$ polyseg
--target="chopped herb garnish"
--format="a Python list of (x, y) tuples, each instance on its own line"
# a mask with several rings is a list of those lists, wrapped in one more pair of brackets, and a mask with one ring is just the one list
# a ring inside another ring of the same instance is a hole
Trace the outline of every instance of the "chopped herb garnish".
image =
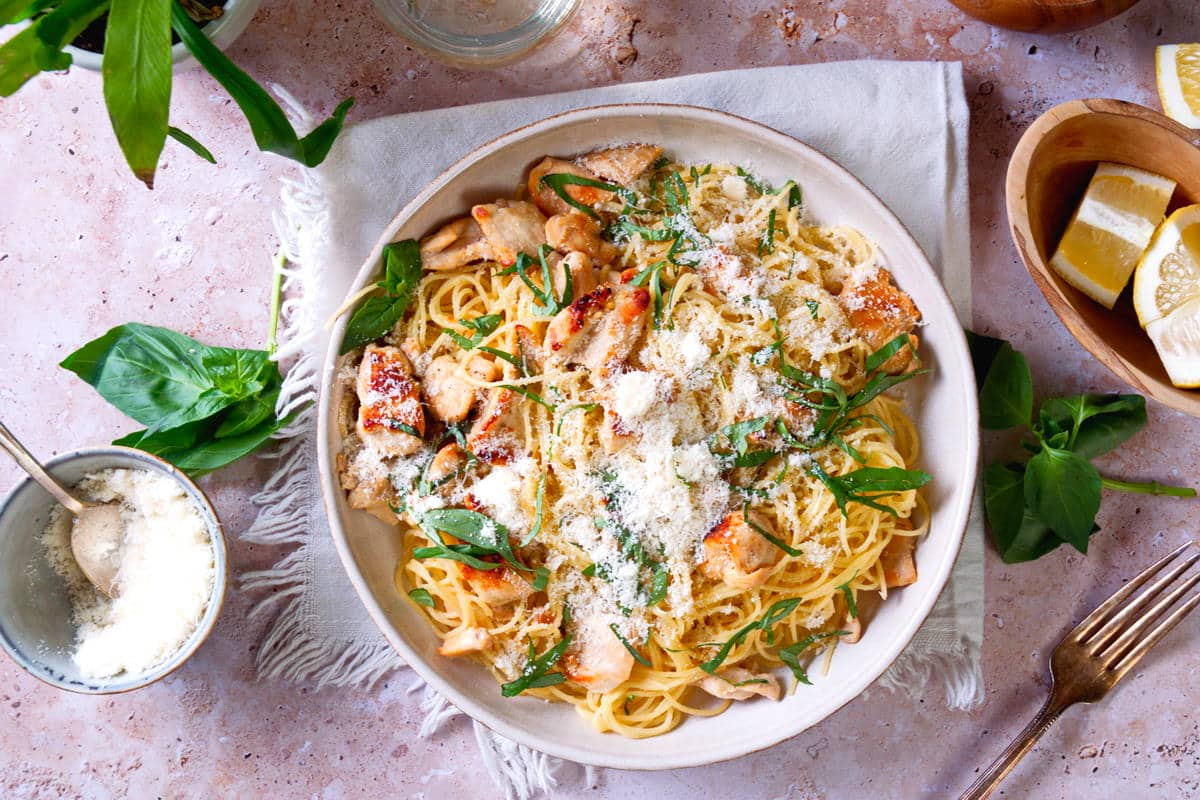
[(817, 642), (823, 639), (848, 635), (849, 631), (837, 630), (838, 631), (815, 633), (810, 635), (790, 646), (782, 649), (778, 654), (781, 661), (788, 666), (796, 680), (800, 683), (811, 685), (805, 669), (799, 662), (799, 657), (802, 652)]
[(548, 401), (538, 394), (521, 386), (505, 384), (500, 387), (515, 392), (549, 409), (552, 413), (556, 410), (556, 406)]
[(543, 519), (543, 509), (545, 485), (545, 474), (540, 477), (538, 484), (535, 501), (535, 520), (534, 524), (526, 535), (521, 541), (520, 546), (524, 547), (531, 543), (537, 536), (541, 530)]
[(384, 424), (388, 429), (400, 431), (408, 435), (418, 438), (423, 438), (420, 432), (414, 427), (408, 424), (392, 419), (387, 419)]
[(820, 306), (818, 302), (812, 299), (805, 299), (804, 302), (813, 320), (818, 320), (819, 316)]
[(472, 350), (485, 338), (493, 333), (499, 326), (502, 321), (502, 316), (498, 314), (491, 314), (471, 319), (460, 319), (459, 323), (473, 332), (469, 338), (447, 328), (442, 331), (449, 336), (461, 347), (465, 350)]
[[(835, 501), (843, 516), (848, 516), (845, 505), (854, 502), (897, 516), (897, 512), (889, 506), (879, 503), (877, 499), (905, 491), (918, 489), (932, 479), (931, 475), (919, 470), (908, 470), (897, 467), (878, 468), (874, 467), (864, 467), (838, 477), (831, 476), (818, 464), (814, 462), (808, 468), (809, 473), (820, 480), (833, 493)], [(866, 492), (884, 493), (867, 497)]]
[(599, 214), (591, 207), (575, 199), (569, 192), (566, 187), (572, 185), (584, 186), (599, 189), (610, 192), (620, 197), (626, 204), (626, 211), (636, 209), (639, 203), (636, 193), (622, 186), (568, 173), (553, 173), (542, 177), (540, 183), (552, 189), (559, 198), (572, 207), (595, 219), (599, 219)]
[[(482, 561), (479, 556), (498, 555), (510, 566), (518, 571), (535, 574), (535, 589), (538, 570), (534, 570), (518, 560), (512, 548), (507, 528), (484, 514), (466, 509), (456, 508), (445, 508), (426, 511), (417, 523), (434, 545), (414, 550), (413, 558), (446, 558), (460, 561), (478, 569), (490, 570), (503, 566), (495, 562)], [(439, 532), (444, 531), (467, 543), (466, 549), (461, 545), (446, 545)]]
[(561, 436), (561, 428), (566, 417), (571, 411), (582, 410), (586, 413), (600, 407), (598, 403), (583, 403), (570, 406), (563, 411), (559, 419), (556, 429), (556, 436)]
[(857, 571), (851, 578), (844, 583), (835, 587), (842, 592), (847, 604), (848, 611), (852, 619), (857, 619), (858, 613), (855, 592), (850, 585), (857, 575)]
[(648, 667), (652, 666), (650, 662), (636, 650), (633, 646), (618, 630), (616, 623), (610, 623), (609, 627), (618, 640), (622, 643), (625, 648), (636, 661), (644, 666)]
[(769, 213), (767, 226), (758, 243), (757, 249), (757, 253), (760, 257), (774, 252), (774, 244), (776, 224), (776, 212), (773, 208)]
[(722, 645), (716, 654), (709, 660), (700, 665), (700, 669), (714, 675), (732, 650), (752, 632), (756, 630), (764, 630), (767, 643), (772, 644), (774, 640), (773, 626), (788, 616), (801, 602), (803, 598), (791, 598), (779, 601), (770, 606), (761, 619), (749, 623), (734, 633), (732, 637)]
[(541, 271), (542, 283), (540, 287), (529, 277), (528, 270), (534, 266), (534, 260), (525, 253), (519, 253), (514, 266), (497, 273), (501, 275), (516, 274), (534, 295), (536, 301), (533, 307), (534, 312), (541, 316), (554, 316), (574, 300), (573, 279), (570, 270), (564, 268), (564, 287), (562, 297), (557, 297), (554, 291), (552, 271), (548, 259), (552, 250), (547, 244), (539, 247), (538, 262)]
[(781, 539), (775, 536), (754, 522), (750, 515), (749, 500), (746, 500), (743, 505), (743, 516), (747, 524), (756, 532), (772, 544), (792, 557), (799, 557), (803, 556), (803, 551), (792, 547)]
[[(750, 450), (748, 436), (764, 430), (771, 421), (771, 417), (764, 416), (738, 422), (720, 428), (716, 433), (709, 437), (708, 446), (710, 450), (726, 468), (733, 467), (752, 467), (762, 465), (779, 454), (772, 450)], [(717, 450), (717, 446), (723, 438), (733, 448), (733, 452)]]
[(560, 684), (567, 679), (563, 673), (549, 671), (561, 658), (570, 644), (572, 636), (566, 635), (560, 642), (539, 656), (535, 654), (531, 643), (530, 656), (519, 678), (502, 685), (502, 696), (511, 698), (521, 694), (529, 689), (546, 687)]
[(750, 173), (743, 168), (739, 166), (736, 170), (738, 176), (742, 177), (748, 186), (763, 195), (772, 193), (771, 187), (760, 179)]
[(429, 592), (423, 588), (416, 588), (409, 591), (408, 595), (412, 600), (420, 605), (428, 607), (434, 607), (435, 603), (433, 598)]

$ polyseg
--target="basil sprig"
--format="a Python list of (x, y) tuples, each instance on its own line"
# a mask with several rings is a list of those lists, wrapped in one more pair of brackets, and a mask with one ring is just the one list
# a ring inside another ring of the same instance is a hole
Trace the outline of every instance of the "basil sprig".
[(751, 622), (739, 629), (724, 643), (713, 657), (700, 665), (701, 669), (711, 674), (715, 674), (735, 646), (742, 642), (751, 632), (758, 630), (764, 631), (767, 645), (774, 644), (774, 626), (791, 614), (803, 598), (790, 598), (775, 602), (767, 610), (760, 619)]
[(1195, 497), (1195, 488), (1166, 486), (1157, 482), (1129, 482), (1103, 477), (1090, 460), (1119, 446), (1147, 423), (1144, 397), (1134, 394), (1086, 394), (1046, 399), (1035, 412), (1032, 375), (1024, 356), (1005, 341), (968, 332), (979, 390), (981, 427), (993, 430), (1020, 428), (1027, 434), (1021, 443), (1028, 454), (1026, 461), (992, 463), (984, 470), (984, 502), (994, 542), (1006, 564), (1037, 559), (1066, 542), (1086, 554), (1090, 536), (1099, 529), (1095, 522), (1104, 488), (1144, 494)]
[(193, 476), (205, 475), (258, 449), (294, 417), (278, 418), (275, 411), (282, 381), (278, 366), (266, 351), (213, 347), (165, 328), (129, 322), (80, 347), (59, 365), (77, 374), (112, 405), (147, 428), (114, 440), (114, 444), (134, 447), (159, 456)]
[(931, 475), (919, 470), (909, 470), (897, 467), (878, 468), (874, 467), (864, 467), (839, 476), (832, 476), (815, 462), (808, 466), (809, 474), (821, 481), (832, 492), (836, 504), (843, 517), (847, 515), (847, 503), (854, 502), (896, 516), (896, 511), (889, 506), (879, 503), (878, 499), (900, 492), (918, 489), (932, 479)]
[(553, 686), (565, 681), (566, 677), (563, 673), (550, 671), (559, 661), (571, 643), (572, 637), (568, 634), (554, 646), (541, 655), (537, 655), (531, 641), (528, 659), (518, 678), (502, 685), (501, 692), (504, 697), (509, 698), (517, 696), (529, 689)]
[[(484, 514), (462, 508), (446, 508), (424, 511), (417, 524), (434, 544), (428, 547), (417, 548), (412, 552), (415, 559), (442, 558), (459, 561), (477, 569), (490, 570), (507, 565), (515, 570), (532, 575), (532, 583), (535, 591), (546, 588), (549, 574), (546, 567), (531, 568), (520, 561), (513, 550), (507, 528)], [(447, 545), (439, 532), (447, 533), (465, 541), (467, 545)], [(486, 557), (499, 555), (504, 563), (482, 560)]]
[(376, 285), (384, 293), (366, 298), (357, 308), (348, 323), (340, 350), (341, 355), (379, 338), (390, 332), (408, 308), (421, 277), (421, 262), (419, 246), (416, 240), (408, 239), (388, 244), (383, 248), (384, 276)]

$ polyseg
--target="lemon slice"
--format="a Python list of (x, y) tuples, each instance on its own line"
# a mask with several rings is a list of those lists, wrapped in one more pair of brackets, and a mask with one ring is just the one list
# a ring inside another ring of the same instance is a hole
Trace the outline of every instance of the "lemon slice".
[(1173, 384), (1183, 388), (1200, 388), (1200, 293), (1176, 308), (1167, 316), (1149, 323), (1146, 329)]
[(1200, 295), (1200, 205), (1192, 205), (1176, 210), (1156, 231), (1147, 250), (1139, 261), (1134, 279), (1133, 302), (1140, 323), (1144, 328), (1154, 321), (1164, 318), (1191, 299)]
[(1156, 49), (1156, 68), (1157, 86), (1164, 112), (1173, 119), (1191, 128), (1200, 128), (1200, 44), (1162, 45)]
[(1100, 163), (1050, 262), (1050, 266), (1067, 282), (1107, 308), (1113, 307), (1162, 218), (1175, 187), (1174, 181), (1137, 168), (1108, 163)]

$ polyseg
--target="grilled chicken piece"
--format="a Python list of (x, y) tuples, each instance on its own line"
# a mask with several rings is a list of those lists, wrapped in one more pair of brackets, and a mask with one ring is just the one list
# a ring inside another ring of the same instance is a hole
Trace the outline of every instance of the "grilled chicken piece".
[(616, 258), (618, 251), (615, 246), (601, 238), (600, 222), (577, 211), (550, 216), (545, 226), (547, 242), (558, 251), (565, 254), (575, 251), (585, 254), (601, 266), (611, 263)]
[(609, 626), (605, 618), (593, 615), (577, 621), (574, 641), (562, 658), (563, 670), (567, 678), (593, 692), (604, 693), (612, 690), (629, 678), (635, 660)]
[(443, 656), (458, 656), (485, 650), (491, 645), (492, 638), (489, 632), (481, 627), (468, 627), (454, 630), (445, 638), (438, 649), (438, 653)]
[(747, 700), (757, 696), (767, 697), (772, 700), (778, 700), (782, 694), (777, 677), (769, 673), (754, 673), (747, 669), (735, 666), (724, 669), (717, 675), (712, 675), (703, 679), (700, 683), (700, 689), (717, 698), (738, 701)]
[(597, 285), (595, 271), (592, 266), (592, 260), (585, 254), (581, 252), (572, 252), (551, 264), (552, 285), (557, 297), (563, 298), (566, 287), (566, 278), (568, 273), (571, 277), (572, 299), (578, 298), (593, 291)]
[(514, 327), (517, 338), (519, 351), (516, 355), (526, 363), (528, 369), (535, 372), (540, 372), (543, 366), (544, 356), (542, 345), (528, 327), (519, 324)]
[[(700, 565), (701, 572), (712, 580), (720, 581), (733, 588), (748, 589), (762, 585), (767, 579), (771, 568), (779, 559), (781, 551), (777, 548), (748, 523), (741, 510), (729, 513), (704, 539), (704, 560)], [(768, 522), (760, 516), (751, 512), (750, 521), (770, 534), (775, 535)]]
[(351, 508), (363, 510), (380, 520), (393, 525), (397, 523), (397, 516), (388, 506), (392, 489), (390, 481), (386, 476), (367, 480), (357, 480), (345, 474), (342, 481), (344, 487), (347, 491), (347, 503)]
[(839, 637), (841, 641), (850, 644), (857, 643), (861, 638), (863, 628), (861, 619), (857, 617), (851, 617), (848, 610), (846, 618), (840, 629), (848, 632), (846, 635)]
[(459, 563), (461, 574), (476, 594), (490, 607), (499, 608), (511, 604), (528, 597), (534, 593), (532, 585), (507, 566), (491, 570), (483, 570)]
[(468, 449), (481, 461), (491, 464), (506, 464), (513, 459), (522, 448), (522, 444), (517, 433), (518, 420), (514, 410), (518, 396), (513, 390), (497, 387), (489, 390), (483, 407), (467, 437)]
[[(575, 209), (561, 198), (551, 187), (541, 184), (542, 177), (549, 174), (564, 173), (597, 180), (597, 176), (588, 170), (578, 166), (571, 162), (551, 157), (547, 157), (530, 171), (528, 179), (528, 190), (532, 200), (546, 215), (552, 215), (571, 212)], [(612, 197), (612, 193), (605, 190), (579, 185), (566, 185), (565, 192), (579, 202), (590, 207), (594, 207)]]
[(605, 410), (605, 416), (599, 432), (600, 441), (606, 453), (613, 454), (618, 452), (636, 439), (636, 434), (626, 426), (622, 419), (612, 410)]
[(440, 420), (451, 424), (459, 422), (467, 417), (476, 399), (476, 387), (469, 382), (463, 374), (456, 359), (449, 355), (443, 355), (434, 359), (427, 368), (423, 384), (424, 393), (431, 413)]
[(630, 184), (646, 171), (662, 154), (663, 148), (657, 145), (639, 144), (634, 143), (606, 149), (582, 155), (576, 159), (576, 163), (607, 181), (624, 185)]
[(468, 462), (468, 453), (456, 442), (450, 442), (442, 447), (435, 455), (430, 463), (426, 475), (429, 482), (435, 487), (440, 487), (465, 468)]
[(912, 584), (917, 580), (917, 572), (914, 557), (916, 537), (904, 535), (894, 535), (881, 552), (880, 559), (887, 588), (898, 588)]
[(456, 269), (469, 264), (494, 258), (493, 251), (486, 239), (480, 225), (471, 217), (465, 217), (449, 223), (433, 234), (422, 239), (420, 243), (421, 266), (425, 269), (437, 271)]
[[(879, 267), (871, 276), (846, 285), (837, 299), (845, 311), (850, 325), (861, 334), (872, 350), (878, 350), (901, 334), (909, 334), (914, 349), (918, 342), (912, 331), (920, 319), (920, 313), (908, 295), (896, 287), (888, 270)], [(905, 346), (882, 365), (881, 369), (890, 374), (901, 374), (914, 366), (914, 352)]]
[(585, 365), (598, 378), (606, 377), (627, 358), (644, 331), (644, 318), (650, 302), (648, 289), (625, 285), (614, 287), (606, 285), (580, 297), (554, 317), (547, 328), (546, 341), (547, 354), (565, 363)]
[[(356, 391), (360, 403), (356, 428), (359, 437), (366, 446), (385, 456), (411, 455), (421, 448), (425, 427), (425, 417), (420, 401), (420, 386), (413, 376), (411, 363), (397, 347), (366, 345), (357, 376)], [(417, 432), (416, 437), (405, 431), (405, 427)]]
[(523, 252), (530, 256), (536, 256), (541, 245), (546, 243), (545, 232), (546, 218), (533, 204), (525, 201), (512, 201), (500, 199), (494, 203), (473, 206), (471, 213), (473, 218), (478, 224), (496, 261), (506, 266), (514, 264), (518, 254)]

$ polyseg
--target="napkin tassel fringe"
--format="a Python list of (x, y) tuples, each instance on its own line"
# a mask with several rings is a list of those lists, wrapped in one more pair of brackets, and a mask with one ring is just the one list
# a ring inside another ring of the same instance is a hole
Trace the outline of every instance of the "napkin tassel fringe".
[(978, 645), (964, 637), (951, 649), (929, 649), (910, 645), (878, 680), (877, 687), (893, 692), (902, 692), (915, 702), (925, 699), (931, 692), (939, 688), (943, 691), (946, 703), (950, 709), (970, 710), (983, 702), (983, 681), (981, 659)]

